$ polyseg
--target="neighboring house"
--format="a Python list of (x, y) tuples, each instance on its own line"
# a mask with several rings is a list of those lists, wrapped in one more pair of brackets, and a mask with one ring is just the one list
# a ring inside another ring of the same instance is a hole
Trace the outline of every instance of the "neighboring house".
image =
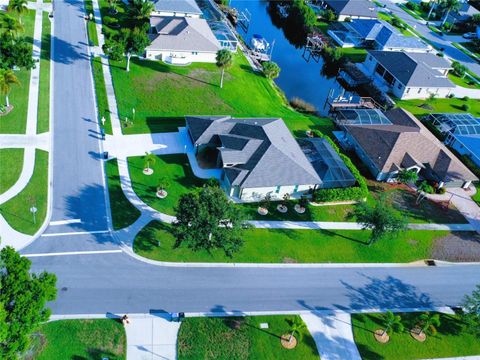
[(153, 1), (154, 5), (154, 10), (151, 15), (154, 16), (164, 16), (187, 17), (192, 17), (197, 18), (201, 17), (202, 13), (195, 0), (157, 0)]
[(335, 12), (338, 18), (338, 21), (344, 21), (348, 18), (353, 19), (377, 19), (377, 12), (374, 3), (366, 0), (324, 0), (320, 1), (320, 5), (325, 8), (328, 8)]
[(368, 52), (367, 58), (361, 66), (362, 70), (376, 82), (379, 87), (390, 92), (396, 97), (400, 99), (422, 99), (430, 97), (432, 94), (439, 97), (446, 97), (454, 90), (455, 86), (448, 78), (448, 73), (451, 68), (450, 62), (443, 58), (430, 53), (410, 53), (399, 51), (377, 51), (373, 50)]
[(379, 181), (388, 181), (395, 178), (399, 171), (406, 169), (416, 171), (421, 178), (438, 182), (440, 187), (468, 187), (472, 181), (478, 180), (476, 176), (440, 141), (418, 120), (411, 114), (400, 108), (396, 108), (383, 113), (379, 110), (372, 109), (338, 110), (335, 121), (342, 130), (341, 134), (336, 136), (345, 148), (354, 150), (373, 175)]
[(462, 155), (466, 155), (480, 167), (480, 119), (476, 118), (471, 114), (467, 113), (445, 113), (443, 114), (430, 114), (426, 116), (425, 120), (431, 122), (440, 132), (446, 136), (444, 143), (450, 146)]
[(446, 22), (452, 24), (459, 22), (464, 22), (469, 20), (473, 15), (478, 14), (480, 13), (477, 9), (469, 4), (465, 1), (466, 2), (461, 2), (461, 6), (459, 10), (455, 12), (451, 11), (448, 15)]
[(402, 34), (390, 24), (382, 20), (372, 19), (357, 19), (350, 22), (346, 22), (339, 24), (343, 29), (332, 29), (328, 31), (329, 35), (342, 47), (361, 47), (383, 51), (427, 52), (433, 51), (432, 47), (416, 37), (407, 37)]
[(211, 30), (208, 24), (204, 19), (188, 17), (175, 17), (153, 16), (150, 19), (151, 31), (150, 37), (151, 43), (146, 49), (146, 58), (161, 60), (167, 63), (176, 64), (188, 64), (194, 62), (205, 62), (214, 63), (216, 60), (216, 52), (221, 49), (220, 44)]
[[(332, 170), (326, 169), (319, 163), (319, 159), (314, 157), (312, 150), (312, 164), (309, 160), (282, 120), (278, 118), (263, 118), (239, 119), (228, 116), (186, 116), (186, 124), (188, 133), (197, 153), (210, 149), (209, 154), (214, 149), (216, 167), (223, 169), (221, 180), (221, 186), (229, 196), (245, 201), (260, 201), (268, 195), (277, 200), (282, 198), (286, 194), (297, 197), (323, 185), (322, 177), (317, 172), (316, 167), (327, 180), (324, 186), (343, 185), (335, 181), (335, 176), (331, 175)], [(324, 165), (336, 164), (336, 160), (326, 160)]]

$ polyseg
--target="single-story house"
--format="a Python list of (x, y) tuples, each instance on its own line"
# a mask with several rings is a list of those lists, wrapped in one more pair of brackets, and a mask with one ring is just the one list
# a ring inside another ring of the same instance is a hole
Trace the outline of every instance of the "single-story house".
[(426, 52), (430, 52), (434, 49), (423, 41), (415, 37), (406, 37), (386, 21), (374, 19), (357, 19), (350, 22), (345, 22), (340, 24), (343, 29), (332, 29), (327, 32), (341, 47), (360, 47), (384, 51)]
[(430, 114), (425, 117), (425, 121), (430, 121), (440, 132), (446, 136), (444, 143), (450, 146), (462, 155), (466, 155), (475, 163), (480, 167), (480, 119), (476, 118), (471, 114), (467, 113), (440, 113), (438, 114)]
[(480, 13), (475, 7), (471, 5), (466, 1), (462, 1), (460, 7), (461, 8), (457, 11), (452, 11), (447, 15), (445, 12), (445, 16), (447, 16), (447, 18), (446, 22), (452, 24), (459, 22), (464, 22), (469, 20), (473, 15), (478, 14)]
[[(343, 184), (336, 182), (330, 172), (335, 170), (324, 169), (320, 164), (317, 168), (321, 171), (322, 176), (328, 178), (325, 184), (315, 167), (319, 159), (309, 160), (282, 120), (278, 118), (233, 118), (229, 116), (186, 116), (186, 127), (197, 154), (208, 148), (216, 153), (214, 161), (216, 167), (222, 169), (221, 184), (227, 195), (243, 201), (259, 201), (269, 194), (273, 200), (282, 199), (285, 194), (296, 197), (300, 196), (316, 188), (332, 185), (342, 188)], [(336, 162), (326, 162), (325, 167)]]
[(448, 78), (448, 73), (451, 68), (451, 63), (442, 57), (437, 56), (432, 53), (421, 53), (397, 51), (382, 51), (370, 50), (365, 61), (360, 68), (377, 83), (380, 88), (384, 88), (398, 98), (403, 99), (420, 99), (427, 98), (433, 94), (439, 97), (446, 97), (454, 90), (455, 86)]
[(424, 179), (438, 182), (440, 187), (467, 187), (478, 178), (440, 141), (417, 119), (410, 113), (400, 108), (396, 108), (383, 113), (377, 109), (354, 109), (337, 111), (335, 121), (342, 131), (337, 137), (342, 145), (349, 150), (354, 150), (359, 157), (378, 181), (387, 181), (395, 178), (400, 170), (414, 170)]
[(348, 18), (353, 19), (377, 19), (377, 12), (374, 3), (367, 0), (321, 0), (320, 5), (324, 8), (330, 9), (337, 15), (338, 21), (344, 21)]
[(188, 64), (194, 62), (205, 62), (214, 63), (216, 60), (216, 52), (222, 48), (220, 44), (211, 30), (206, 20), (200, 18), (184, 17), (177, 17), (153, 16), (150, 19), (151, 31), (150, 37), (151, 43), (146, 49), (146, 58), (161, 60), (167, 63), (176, 64)]
[(202, 12), (195, 0), (153, 0), (154, 6), (154, 10), (151, 15), (154, 16), (163, 16), (186, 17), (191, 17), (198, 18), (202, 16)]

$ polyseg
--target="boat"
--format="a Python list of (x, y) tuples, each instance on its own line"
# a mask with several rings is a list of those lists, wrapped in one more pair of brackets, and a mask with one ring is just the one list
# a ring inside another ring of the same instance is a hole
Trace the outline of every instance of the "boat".
[(269, 44), (264, 37), (258, 34), (254, 34), (251, 40), (251, 45), (254, 51), (264, 52), (265, 51), (269, 48)]

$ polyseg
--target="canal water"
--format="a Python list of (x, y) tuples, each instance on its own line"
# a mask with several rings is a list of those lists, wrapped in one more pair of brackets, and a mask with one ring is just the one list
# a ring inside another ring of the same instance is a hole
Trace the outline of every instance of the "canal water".
[(295, 96), (315, 106), (318, 112), (325, 116), (328, 112), (325, 102), (332, 88), (335, 96), (340, 95), (342, 88), (335, 77), (337, 69), (326, 69), (322, 58), (317, 62), (308, 57), (308, 53), (304, 53), (305, 36), (286, 22), (276, 11), (276, 5), (269, 5), (269, 1), (259, 0), (232, 0), (230, 6), (236, 8), (239, 13), (247, 9), (251, 16), (248, 28), (244, 28), (239, 24), (237, 30), (249, 45), (253, 34), (260, 34), (273, 46), (272, 61), (276, 62), (281, 68), (280, 76), (275, 81), (290, 101)]

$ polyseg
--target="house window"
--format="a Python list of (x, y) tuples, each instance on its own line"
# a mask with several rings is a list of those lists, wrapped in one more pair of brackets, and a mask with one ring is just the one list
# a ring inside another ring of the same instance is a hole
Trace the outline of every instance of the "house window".
[(398, 85), (398, 89), (401, 89), (402, 88), (402, 84), (400, 82)]
[(410, 90), (410, 88), (407, 88), (406, 93), (408, 94)]
[(192, 52), (192, 55), (198, 55), (198, 52)]
[(422, 89), (423, 88), (419, 88), (418, 93), (421, 93)]
[(278, 194), (280, 191), (281, 186), (277, 186), (275, 192), (276, 193)]

